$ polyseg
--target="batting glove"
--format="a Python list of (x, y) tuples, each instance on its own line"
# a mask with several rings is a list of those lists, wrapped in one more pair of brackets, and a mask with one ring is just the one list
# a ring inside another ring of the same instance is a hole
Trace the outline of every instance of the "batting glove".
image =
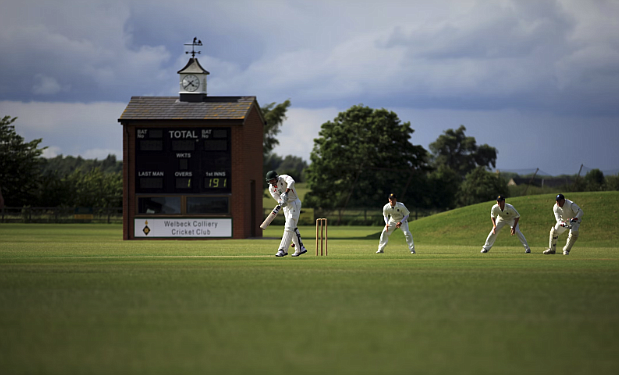
[(288, 193), (283, 193), (280, 197), (281, 201), (286, 202), (288, 201)]

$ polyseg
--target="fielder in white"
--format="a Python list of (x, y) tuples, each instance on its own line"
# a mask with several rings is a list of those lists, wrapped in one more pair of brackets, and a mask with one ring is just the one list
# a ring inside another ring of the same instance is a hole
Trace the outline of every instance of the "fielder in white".
[(409, 216), (410, 212), (403, 203), (397, 202), (397, 198), (394, 193), (389, 196), (389, 202), (383, 208), (383, 212), (384, 220), (386, 225), (381, 234), (377, 254), (384, 253), (384, 249), (388, 242), (389, 236), (399, 227), (403, 232), (411, 254), (415, 254), (415, 248), (412, 235), (409, 229), (407, 220)]
[(296, 251), (291, 256), (296, 257), (307, 252), (302, 242), (300, 233), (297, 227), (302, 204), (296, 193), (294, 179), (288, 175), (279, 175), (274, 171), (269, 171), (266, 175), (266, 180), (270, 183), (269, 191), (272, 196), (282, 207), (286, 221), (283, 235), (276, 257), (283, 257), (288, 255), (288, 249), (292, 241)]
[(580, 207), (570, 200), (565, 199), (564, 194), (558, 194), (556, 198), (556, 203), (553, 208), (553, 210), (556, 220), (556, 224), (550, 229), (549, 244), (549, 248), (542, 253), (545, 254), (555, 254), (558, 237), (568, 229), (569, 229), (569, 233), (565, 247), (563, 247), (563, 254), (568, 256), (579, 235), (579, 227), (584, 213)]
[(483, 247), (482, 248), (481, 253), (488, 253), (494, 244), (498, 235), (502, 228), (504, 226), (508, 224), (511, 228), (511, 235), (516, 234), (522, 244), (525, 248), (525, 253), (532, 253), (525, 237), (521, 232), (519, 228), (519, 222), (520, 216), (516, 209), (511, 204), (507, 204), (503, 196), (499, 195), (497, 198), (497, 203), (491, 209), (491, 218), (493, 227), (489, 234)]

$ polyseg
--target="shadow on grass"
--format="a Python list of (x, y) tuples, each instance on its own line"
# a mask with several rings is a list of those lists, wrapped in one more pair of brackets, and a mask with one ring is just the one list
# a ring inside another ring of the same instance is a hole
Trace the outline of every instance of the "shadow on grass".
[[(330, 240), (334, 239), (341, 240), (378, 240), (380, 239), (381, 231), (376, 233), (365, 236), (358, 236), (354, 237), (348, 236), (336, 236), (328, 235), (328, 239)], [(280, 240), (282, 238), (280, 237), (263, 237), (259, 238), (255, 237), (257, 238), (248, 238), (251, 239), (276, 240)], [(304, 236), (303, 239), (315, 239), (315, 237), (314, 236), (308, 237)]]
[(383, 231), (365, 236), (349, 237), (351, 236), (333, 236), (329, 235), (329, 239), (336, 239), (357, 240), (379, 240), (382, 232)]

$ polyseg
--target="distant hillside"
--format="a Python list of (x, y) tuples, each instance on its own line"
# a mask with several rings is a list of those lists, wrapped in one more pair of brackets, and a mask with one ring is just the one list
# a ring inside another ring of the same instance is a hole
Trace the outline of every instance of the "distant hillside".
[[(491, 201), (445, 212), (411, 222), (409, 227), (417, 244), (476, 245), (481, 249), (492, 226), (490, 218), (490, 210), (495, 201)], [(572, 200), (584, 210), (584, 219), (580, 229), (580, 238), (575, 246), (590, 247), (619, 247), (619, 232), (616, 227), (619, 222), (619, 190), (609, 192), (583, 192), (565, 193), (567, 198)], [(518, 197), (507, 199), (507, 203), (513, 204), (521, 216), (520, 227), (534, 253), (547, 247), (550, 228), (555, 222), (552, 208), (555, 202), (555, 194)], [(516, 236), (510, 236), (508, 227), (504, 227), (499, 236), (493, 248), (508, 246), (522, 246)], [(559, 243), (561, 247), (565, 244), (566, 234), (560, 236)]]

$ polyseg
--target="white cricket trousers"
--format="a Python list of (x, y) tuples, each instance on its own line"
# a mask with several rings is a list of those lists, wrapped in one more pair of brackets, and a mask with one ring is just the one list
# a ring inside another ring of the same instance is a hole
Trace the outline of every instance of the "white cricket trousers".
[[(503, 220), (499, 217), (496, 222), (496, 235), (491, 229), (489, 234), (483, 247), (486, 250), (490, 250), (494, 244), (499, 233), (504, 226), (509, 224), (510, 229), (513, 225), (515, 220), (514, 219), (508, 220)], [(520, 241), (525, 248), (525, 250), (530, 248), (524, 236), (519, 229), (519, 224), (517, 224), (515, 228), (515, 233), (518, 237)]]
[[(562, 250), (570, 252), (573, 246), (579, 235), (579, 227), (582, 221), (580, 220), (571, 224), (571, 230), (570, 228), (568, 238), (565, 246)], [(559, 236), (569, 229), (561, 225), (561, 223), (556, 223), (551, 229), (550, 233), (549, 244), (549, 248), (556, 251), (556, 244)]]
[[(393, 221), (389, 221), (388, 226), (383, 227), (383, 231), (382, 232), (380, 238), (378, 250), (383, 252), (389, 240), (389, 236), (395, 231), (397, 222)], [(403, 222), (400, 228), (404, 234), (407, 243), (410, 251), (414, 251), (414, 246), (413, 237), (410, 231), (408, 226), (408, 222)]]
[(290, 245), (291, 241), (295, 244), (296, 249), (302, 249), (303, 246), (297, 226), (302, 205), (300, 199), (296, 199), (295, 201), (289, 201), (287, 205), (283, 209), (286, 222), (282, 238), (279, 249), (281, 249), (287, 252)]

